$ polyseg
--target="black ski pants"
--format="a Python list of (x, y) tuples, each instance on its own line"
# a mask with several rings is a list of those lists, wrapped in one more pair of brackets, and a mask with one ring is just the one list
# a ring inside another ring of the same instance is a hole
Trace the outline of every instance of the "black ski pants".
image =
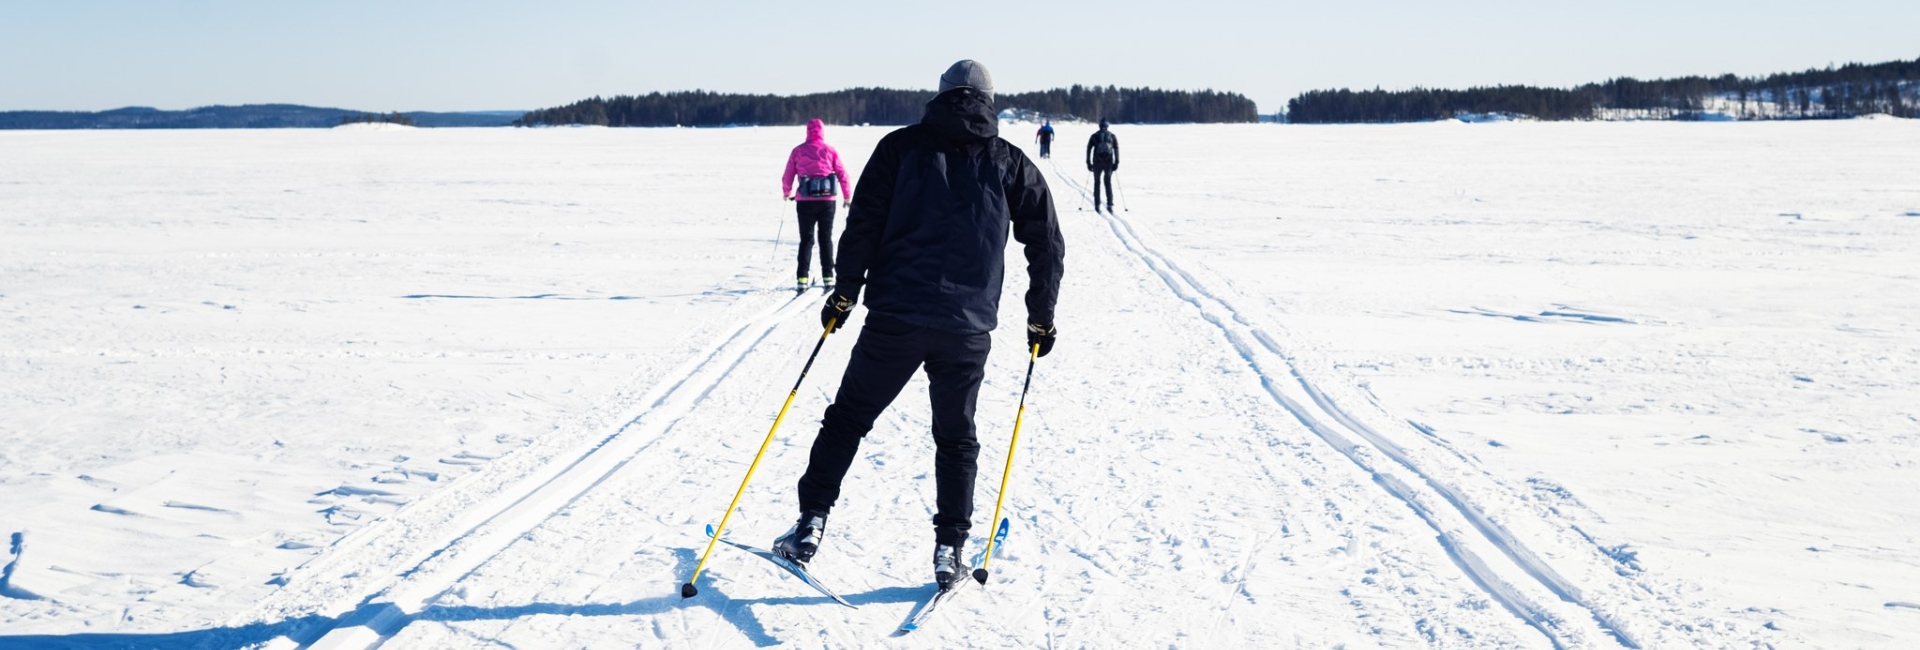
[(1039, 145), (1039, 154), (1041, 158), (1050, 158), (1051, 140), (1049, 139), (1041, 139)]
[(1114, 200), (1112, 180), (1113, 169), (1099, 166), (1094, 168), (1093, 191), (1093, 201), (1096, 211), (1101, 205), (1101, 185), (1104, 180), (1106, 194), (1106, 205), (1109, 210), (1113, 207)]
[(935, 444), (936, 513), (933, 519), (936, 543), (959, 547), (965, 544), (970, 527), (979, 447), (974, 426), (975, 407), (991, 343), (989, 334), (958, 334), (910, 325), (883, 315), (870, 313), (855, 345), (836, 398), (826, 410), (820, 430), (812, 446), (808, 468), (797, 485), (801, 510), (827, 512), (838, 499), (842, 481), (855, 458), (860, 442), (914, 374), (923, 365), (930, 384), (932, 433)]
[(812, 253), (817, 233), (823, 277), (834, 276), (834, 256), (832, 230), (836, 212), (836, 205), (832, 200), (819, 201), (796, 200), (800, 240), (797, 277), (809, 277)]

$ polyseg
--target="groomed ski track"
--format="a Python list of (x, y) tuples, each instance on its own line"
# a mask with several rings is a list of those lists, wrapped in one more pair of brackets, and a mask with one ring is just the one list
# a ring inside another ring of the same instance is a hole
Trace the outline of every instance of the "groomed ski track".
[[(1343, 408), (1301, 370), (1299, 361), (1269, 333), (1271, 318), (1236, 306), (1241, 300), (1213, 290), (1146, 238), (1129, 218), (1112, 210), (1097, 211), (1117, 239), (1173, 293), (1188, 304), (1225, 339), (1259, 378), (1262, 389), (1312, 433), (1370, 475), (1376, 485), (1418, 515), (1436, 533), (1436, 540), (1463, 573), (1507, 610), (1537, 630), (1556, 648), (1619, 647), (1642, 649), (1635, 630), (1613, 611), (1618, 606), (1658, 622), (1641, 632), (1661, 639), (1661, 648), (1674, 641), (1663, 627), (1690, 614), (1671, 601), (1670, 587), (1635, 583), (1632, 566), (1607, 566), (1614, 558), (1576, 527), (1543, 508), (1511, 503), (1529, 514), (1535, 529), (1548, 529), (1549, 539), (1579, 538), (1574, 548), (1556, 548), (1556, 555), (1593, 571), (1588, 575), (1610, 583), (1599, 587), (1621, 589), (1630, 603), (1611, 603), (1587, 594), (1492, 516), (1455, 481), (1477, 483), (1486, 499), (1526, 499), (1449, 448), (1419, 456)], [(1056, 184), (1072, 188), (1082, 206), (1095, 207), (1091, 175), (1084, 184), (1048, 159)], [(1400, 436), (1414, 446), (1433, 447), (1431, 435), (1414, 423), (1382, 412), (1380, 420), (1417, 436)], [(1710, 637), (1685, 640), (1726, 643), (1733, 640)], [(1130, 213), (1122, 191), (1117, 207)], [(1683, 637), (1695, 631), (1679, 625)], [(1373, 399), (1363, 401), (1379, 410)]]
[[(344, 613), (315, 635), (310, 630), (293, 636), (314, 636), (309, 643), (288, 637), (300, 647), (323, 648), (377, 647), (476, 568), (522, 535), (615, 474), (659, 442), (766, 338), (785, 317), (812, 302), (800, 299), (813, 294), (771, 288), (754, 294), (743, 306), (749, 313), (685, 363), (657, 380), (650, 391), (625, 408), (636, 411), (605, 437), (574, 454), (567, 454), (495, 491), (462, 512), (453, 512), (469, 493), (491, 488), (481, 476), (453, 488), (452, 492), (403, 511), (392, 519), (344, 538), (327, 554), (301, 568), (298, 579), (323, 591), (350, 582), (370, 565), (401, 568), (387, 578), (363, 583), (366, 594), (335, 603), (327, 609)], [(426, 531), (443, 531), (439, 541), (406, 552), (407, 541)], [(306, 589), (291, 587), (278, 596), (285, 597)], [(321, 596), (339, 599), (346, 594), (328, 593)]]
[[(1258, 305), (1161, 244), (1128, 216), (1073, 210), (1086, 204), (1085, 183), (1055, 167), (1051, 178), (1070, 246), (1058, 353), (1040, 361), (1006, 507), (1018, 530), (986, 589), (958, 601), (914, 636), (889, 637), (928, 587), (932, 492), (924, 381), (916, 379), (876, 426), (853, 469), (816, 571), (862, 609), (842, 609), (757, 560), (717, 547), (694, 600), (674, 593), (704, 548), (701, 526), (717, 520), (818, 332), (818, 292), (743, 291), (727, 322), (704, 324), (676, 368), (638, 372), (629, 389), (590, 415), (556, 425), (554, 435), (339, 541), (288, 577), (288, 585), (234, 625), (267, 623), (286, 630), (269, 648), (632, 646), (716, 648), (788, 644), (806, 647), (1317, 647), (1602, 648), (1745, 647), (1749, 632), (1685, 599), (1686, 587), (1621, 564), (1528, 487), (1511, 485), (1378, 403), (1316, 358)], [(857, 324), (830, 339), (726, 534), (764, 542), (791, 523), (792, 494), (813, 430), (858, 334)], [(1023, 276), (1016, 246), (979, 416), (981, 447), (978, 503), (991, 508), (1019, 387)], [(1136, 210), (1164, 209), (1146, 187), (1122, 190)]]
[[(1144, 241), (1130, 221), (1110, 210), (1096, 210), (1123, 245), (1178, 297), (1192, 306), (1232, 347), (1256, 373), (1265, 392), (1310, 431), (1372, 476), (1375, 483), (1398, 501), (1402, 501), (1437, 533), (1437, 540), (1459, 568), (1497, 603), (1541, 632), (1555, 648), (1586, 647), (1587, 631), (1569, 628), (1560, 617), (1531, 598), (1472, 549), (1483, 542), (1495, 548), (1538, 581), (1575, 604), (1585, 606), (1569, 596), (1564, 582), (1509, 534), (1460, 500), (1458, 492), (1423, 475), (1402, 449), (1339, 409), (1295, 369), (1269, 336), (1232, 305), (1216, 296), (1160, 251)], [(1445, 497), (1450, 513), (1435, 510), (1430, 494), (1415, 489), (1401, 475), (1402, 468)], [(1091, 188), (1060, 172), (1055, 164), (1054, 176), (1082, 195), (1083, 204), (1099, 207), (1091, 198)], [(1483, 536), (1471, 539), (1451, 521), (1455, 514), (1466, 517)], [(1399, 468), (1381, 468), (1377, 454), (1393, 459)], [(1624, 635), (1610, 629), (1626, 647), (1640, 647)], [(1605, 621), (1606, 617), (1594, 611), (1594, 618)]]

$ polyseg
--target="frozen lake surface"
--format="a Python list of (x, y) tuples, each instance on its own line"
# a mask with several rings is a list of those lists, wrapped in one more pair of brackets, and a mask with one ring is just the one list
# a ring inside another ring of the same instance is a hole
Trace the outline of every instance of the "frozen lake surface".
[[(1090, 212), (1077, 153), (1090, 128), (1064, 124), (1049, 175), (1069, 246), (1056, 352), (1039, 362), (1006, 500), (1012, 531), (988, 589), (961, 596), (920, 632), (891, 636), (930, 588), (931, 449), (923, 379), (911, 384), (862, 447), (815, 569), (859, 608), (841, 608), (751, 555), (716, 548), (694, 600), (677, 595), (818, 335), (819, 294), (792, 297), (793, 213), (775, 187), (799, 128), (0, 132), (0, 535), (0, 647), (973, 647), (1904, 648), (1920, 637), (1920, 126), (1920, 122), (1893, 119), (1796, 123), (1448, 123), (1382, 126), (1122, 126), (1121, 213)], [(832, 336), (728, 528), (730, 538), (763, 545), (792, 523), (795, 481), (857, 329)], [(992, 508), (1025, 366), (1020, 329), (1003, 326), (981, 395), (979, 503)], [(828, 128), (855, 175), (885, 128)], [(1001, 321), (1024, 322), (1016, 247)], [(1007, 138), (1030, 149), (1032, 125), (1012, 124)]]

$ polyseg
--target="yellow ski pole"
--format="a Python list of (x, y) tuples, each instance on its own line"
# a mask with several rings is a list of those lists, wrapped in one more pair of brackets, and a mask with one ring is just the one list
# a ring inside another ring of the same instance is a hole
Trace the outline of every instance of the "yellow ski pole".
[[(1039, 353), (1039, 343), (1031, 344), (1029, 363), (1016, 416), (1016, 420), (1013, 430), (993, 517), (990, 521), (990, 530), (996, 530), (1000, 520), (1000, 515), (1006, 492), (1007, 482), (1011, 472), (1014, 454), (1019, 438), (1019, 433), (1024, 414), (1024, 401), (1031, 383), (1032, 372)], [(985, 555), (982, 560), (982, 566), (973, 572), (973, 577), (983, 585), (988, 581), (989, 573), (986, 568), (991, 562), (996, 537), (990, 535)]]
[(828, 321), (822, 334), (806, 363), (794, 387), (790, 392), (746, 473), (719, 525), (714, 531), (692, 575), (681, 587), (682, 598), (690, 598), (698, 594), (695, 584), (717, 540), (723, 533), (732, 514), (793, 401), (827, 337), (831, 334), (838, 319)]

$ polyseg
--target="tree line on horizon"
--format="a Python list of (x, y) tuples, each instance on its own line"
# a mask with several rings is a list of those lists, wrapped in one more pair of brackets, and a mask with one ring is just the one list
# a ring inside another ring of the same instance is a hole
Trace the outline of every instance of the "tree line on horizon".
[(1910, 61), (1849, 65), (1756, 77), (1723, 76), (1643, 80), (1625, 77), (1568, 89), (1513, 85), (1458, 90), (1417, 88), (1402, 91), (1337, 89), (1308, 91), (1289, 101), (1285, 118), (1292, 123), (1375, 123), (1432, 121), (1477, 114), (1515, 114), (1546, 120), (1638, 119), (1702, 119), (1719, 113), (1738, 119), (1835, 119), (1881, 112), (1900, 117), (1920, 117), (1920, 57)]
[[(592, 98), (561, 106), (530, 111), (514, 122), (515, 126), (589, 125), (619, 127), (691, 127), (799, 125), (816, 118), (835, 125), (903, 125), (918, 122), (934, 91), (875, 88), (857, 88), (796, 96), (728, 94), (696, 90)], [(998, 93), (995, 98), (996, 109), (1025, 111), (1050, 119), (1105, 119), (1123, 123), (1198, 123), (1253, 122), (1258, 119), (1256, 103), (1240, 94), (1208, 90), (1188, 91), (1074, 85), (1069, 88), (1023, 93)]]
[(182, 110), (162, 110), (150, 107), (128, 107), (103, 111), (0, 111), (0, 130), (24, 129), (204, 129), (299, 128), (330, 128), (369, 115), (385, 121), (393, 121), (395, 115), (418, 127), (504, 127), (510, 123), (512, 117), (491, 113), (412, 112), (380, 114), (345, 109), (284, 104), (211, 106)]
[(386, 123), (407, 126), (414, 126), (414, 119), (404, 114), (396, 111), (385, 114), (374, 113), (342, 115), (340, 119), (340, 125)]

